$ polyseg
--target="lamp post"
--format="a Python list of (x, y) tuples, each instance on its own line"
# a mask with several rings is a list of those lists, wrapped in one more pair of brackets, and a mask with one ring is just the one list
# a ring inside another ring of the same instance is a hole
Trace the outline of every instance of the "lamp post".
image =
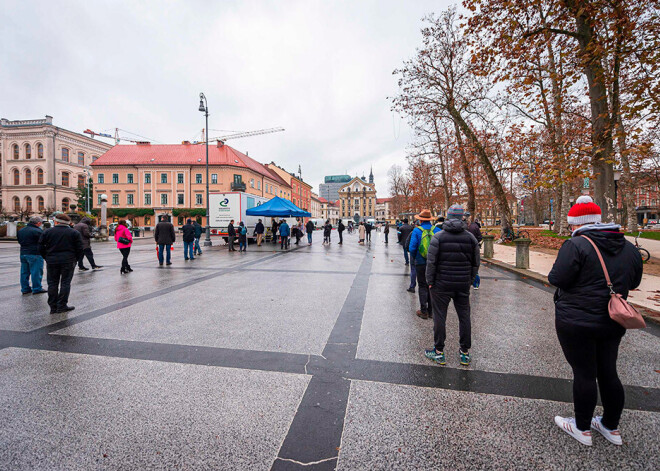
[(86, 178), (86, 213), (90, 213), (91, 210), (90, 205), (90, 189), (89, 185), (91, 177), (91, 176), (88, 170), (85, 170)]
[(213, 245), (210, 238), (210, 226), (209, 203), (209, 170), (208, 147), (208, 115), (209, 117), (207, 100), (204, 94), (200, 92), (200, 98), (199, 111), (205, 113), (206, 125), (205, 129), (206, 161), (206, 238), (205, 236), (204, 247)]
[(614, 184), (614, 209), (615, 223), (618, 223), (619, 218), (618, 203), (618, 182), (621, 177), (621, 170), (616, 168), (615, 168), (613, 172)]

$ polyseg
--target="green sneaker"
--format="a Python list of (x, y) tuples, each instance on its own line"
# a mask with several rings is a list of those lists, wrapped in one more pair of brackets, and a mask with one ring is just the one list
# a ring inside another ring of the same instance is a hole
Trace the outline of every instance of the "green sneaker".
[(435, 362), (441, 365), (445, 365), (446, 363), (445, 356), (444, 352), (439, 352), (441, 353), (436, 352), (435, 348), (431, 349), (429, 349), (425, 350), (425, 356)]
[(469, 352), (466, 352), (460, 351), (460, 364), (466, 366), (470, 365), (471, 361), (471, 358)]

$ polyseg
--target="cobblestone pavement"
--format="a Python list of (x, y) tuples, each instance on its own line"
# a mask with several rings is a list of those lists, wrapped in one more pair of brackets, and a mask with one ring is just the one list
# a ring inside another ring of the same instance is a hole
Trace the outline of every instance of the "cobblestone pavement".
[(447, 367), (436, 366), (423, 357), (423, 349), (432, 347), (432, 321), (416, 318), (417, 296), (405, 291), (410, 281), (399, 244), (384, 245), (383, 234), (375, 233), (370, 247), (358, 246), (356, 235), (346, 236), (344, 245), (323, 246), (318, 232), (313, 246), (300, 245), (285, 253), (269, 244), (243, 254), (212, 247), (194, 261), (184, 261), (180, 245), (175, 249), (172, 267), (158, 267), (151, 241), (138, 241), (129, 257), (134, 273), (119, 275), (120, 255), (110, 242), (93, 245), (97, 260), (105, 269), (75, 274), (70, 302), (77, 309), (67, 314), (50, 315), (45, 296), (20, 294), (18, 246), (0, 243), (0, 469), (163, 469), (312, 470), (545, 469), (659, 469), (660, 465), (660, 335), (657, 325), (625, 335), (618, 365), (626, 390), (626, 406), (621, 425), (625, 446), (616, 448), (597, 435), (591, 449), (577, 443), (554, 426), (553, 415), (572, 415), (570, 372), (555, 336), (552, 290), (531, 280), (491, 267), (481, 267), (481, 289), (472, 293), (473, 363), (468, 369), (458, 364), (458, 319), (451, 308), (448, 322)]

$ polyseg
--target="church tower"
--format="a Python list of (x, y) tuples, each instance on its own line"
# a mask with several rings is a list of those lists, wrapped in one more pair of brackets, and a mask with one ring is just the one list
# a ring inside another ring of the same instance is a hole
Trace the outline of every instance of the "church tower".
[(372, 184), (374, 183), (373, 168), (372, 166), (371, 168), (369, 178), (369, 183)]

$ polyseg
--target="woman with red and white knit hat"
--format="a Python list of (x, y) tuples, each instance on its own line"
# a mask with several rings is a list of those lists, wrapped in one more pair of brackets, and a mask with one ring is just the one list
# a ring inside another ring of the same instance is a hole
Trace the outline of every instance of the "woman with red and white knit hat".
[[(580, 196), (568, 214), (568, 223), (572, 226), (573, 236), (562, 245), (548, 279), (556, 287), (555, 302), (556, 331), (563, 352), (573, 371), (574, 378), (573, 389), (575, 417), (555, 417), (555, 424), (582, 444), (592, 445), (591, 429), (595, 429), (614, 445), (621, 445), (622, 441), (618, 426), (624, 406), (624, 390), (617, 373), (616, 364), (620, 341), (625, 332), (624, 328), (609, 317), (608, 306), (610, 292), (597, 254), (587, 237), (597, 246), (605, 262), (615, 292), (626, 298), (630, 290), (640, 285), (643, 269), (641, 256), (632, 243), (626, 240), (618, 224), (601, 223), (602, 211), (589, 196)], [(599, 389), (603, 406), (603, 415), (593, 417)]]

